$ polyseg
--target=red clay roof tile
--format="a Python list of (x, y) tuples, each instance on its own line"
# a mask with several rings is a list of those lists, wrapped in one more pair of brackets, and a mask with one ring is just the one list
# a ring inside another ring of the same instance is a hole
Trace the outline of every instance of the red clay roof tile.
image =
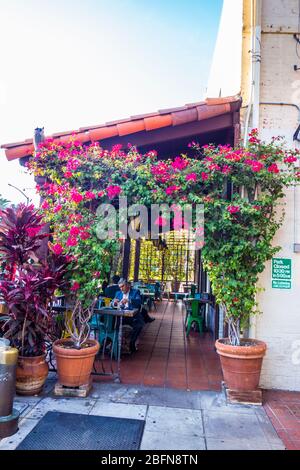
[[(157, 112), (132, 116), (128, 118), (88, 127), (82, 127), (76, 131), (58, 132), (52, 135), (55, 140), (64, 142), (68, 141), (72, 134), (76, 134), (76, 139), (83, 143), (90, 141), (101, 141), (112, 137), (128, 135), (144, 131), (150, 131), (161, 128), (171, 126), (178, 126), (190, 122), (202, 120), (229, 113), (239, 109), (242, 99), (238, 96), (232, 96), (221, 98), (208, 98), (204, 101), (187, 104), (181, 107), (161, 110)], [(5, 149), (7, 160), (17, 159), (32, 154), (34, 148), (32, 139), (27, 139), (21, 142), (4, 144), (0, 147)]]
[(166, 114), (168, 115), (150, 117), (144, 119), (145, 125), (145, 129), (148, 131), (172, 125), (172, 118), (170, 114)]
[(125, 122), (127, 123), (122, 123), (117, 125), (118, 132), (119, 136), (123, 136), (146, 130), (145, 129), (145, 124), (144, 119), (140, 119), (140, 120)]
[(92, 130), (89, 133), (90, 138), (89, 140), (95, 141), (105, 139), (111, 137), (117, 136), (118, 134), (117, 126), (112, 126), (108, 127), (105, 127)]
[(194, 108), (190, 108), (192, 109), (186, 109), (183, 111), (176, 112), (172, 113), (173, 126), (175, 126), (185, 124), (189, 122), (197, 121), (198, 119), (198, 114), (196, 109)]

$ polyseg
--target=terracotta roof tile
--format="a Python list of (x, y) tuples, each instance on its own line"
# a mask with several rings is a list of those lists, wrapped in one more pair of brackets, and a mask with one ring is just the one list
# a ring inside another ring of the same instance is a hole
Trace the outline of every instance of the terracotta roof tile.
[(89, 133), (90, 139), (88, 140), (92, 140), (95, 141), (104, 139), (116, 136), (118, 135), (118, 131), (117, 126), (111, 126), (109, 127), (105, 127), (91, 130)]
[(184, 111), (174, 112), (172, 114), (173, 126), (175, 126), (185, 124), (189, 122), (197, 121), (198, 120), (198, 116), (197, 109), (193, 108), (189, 109), (185, 109)]
[(118, 131), (119, 136), (123, 136), (146, 130), (145, 129), (145, 123), (144, 119), (140, 119), (140, 120), (125, 122), (127, 123), (122, 123), (117, 125)]
[(208, 119), (212, 117), (227, 113), (231, 111), (230, 104), (222, 104), (220, 105), (209, 105), (211, 106), (205, 105), (197, 106), (198, 120)]
[(146, 118), (144, 119), (145, 125), (145, 129), (148, 131), (172, 125), (172, 118), (170, 114), (166, 114), (168, 115), (160, 115), (152, 117)]
[[(181, 107), (172, 108), (160, 110), (156, 112), (132, 116), (130, 118), (112, 121), (94, 126), (82, 127), (76, 131), (58, 132), (48, 137), (53, 137), (56, 141), (67, 142), (72, 134), (76, 134), (76, 139), (82, 143), (90, 141), (101, 141), (113, 137), (129, 135), (144, 131), (150, 131), (170, 126), (179, 126), (191, 122), (204, 120), (227, 113), (233, 112), (239, 108), (241, 104), (241, 98), (238, 96), (218, 98), (208, 98), (204, 101), (187, 104)], [(5, 149), (7, 160), (17, 159), (32, 154), (34, 148), (32, 139), (27, 139), (20, 142), (4, 144), (0, 147)]]

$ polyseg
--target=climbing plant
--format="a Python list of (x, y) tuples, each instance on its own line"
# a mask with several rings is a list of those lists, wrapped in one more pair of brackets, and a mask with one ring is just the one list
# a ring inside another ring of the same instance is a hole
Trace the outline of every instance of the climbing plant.
[[(252, 130), (247, 147), (236, 147), (207, 145), (201, 148), (195, 141), (188, 145), (194, 156), (181, 155), (172, 159), (160, 160), (154, 150), (142, 155), (134, 146), (124, 149), (118, 144), (109, 151), (102, 148), (97, 142), (87, 146), (82, 145), (74, 136), (67, 144), (49, 139), (41, 143), (28, 164), (28, 168), (34, 175), (43, 178), (37, 188), (44, 200), (41, 209), (53, 232), (53, 240), (50, 246), (54, 252), (67, 254), (70, 260), (70, 274), (73, 280), (72, 289), (82, 296), (91, 295), (100, 278), (108, 271), (112, 254), (117, 248), (119, 241), (115, 239), (100, 240), (97, 236), (97, 206), (109, 202), (118, 207), (118, 196), (128, 197), (128, 204), (139, 203), (149, 207), (153, 204), (167, 203), (174, 206), (173, 225), (175, 230), (176, 210), (186, 204), (204, 204), (204, 226), (191, 227), (194, 232), (204, 232), (204, 245), (202, 249), (202, 256), (217, 302), (224, 307), (229, 328), (229, 339), (231, 344), (240, 344), (240, 328), (247, 323), (251, 314), (258, 313), (255, 297), (259, 275), (264, 269), (265, 263), (280, 249), (272, 243), (275, 234), (283, 221), (284, 214), (283, 199), (285, 188), (298, 183), (300, 174), (295, 167), (299, 152), (287, 149), (280, 138), (273, 138), (268, 144), (259, 139), (257, 130)], [(163, 214), (155, 222), (163, 228), (166, 221)]]

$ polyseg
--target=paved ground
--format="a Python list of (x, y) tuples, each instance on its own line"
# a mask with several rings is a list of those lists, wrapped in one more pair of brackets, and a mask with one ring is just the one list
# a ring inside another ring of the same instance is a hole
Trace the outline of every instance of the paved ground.
[[(131, 356), (123, 356), (121, 365), (122, 383), (126, 384), (174, 388), (184, 390), (207, 390), (220, 391), (223, 378), (218, 354), (215, 352), (214, 343), (211, 333), (206, 332), (202, 334), (192, 331), (187, 339), (184, 326), (185, 314), (185, 307), (181, 300), (175, 302), (165, 300), (157, 303), (157, 309), (151, 311), (151, 316), (155, 316), (155, 321), (147, 324), (140, 337), (139, 350)], [(100, 372), (102, 367), (98, 361), (97, 368)], [(103, 377), (98, 380), (103, 383)], [(110, 368), (107, 363), (107, 371)]]
[(33, 428), (47, 411), (59, 411), (86, 414), (141, 419), (146, 421), (141, 447), (145, 450), (205, 450), (222, 449), (245, 450), (284, 450), (285, 446), (275, 431), (263, 407), (234, 405), (227, 405), (223, 392), (209, 391), (185, 391), (165, 388), (112, 384), (95, 384), (89, 398), (54, 398), (53, 393), (55, 378), (54, 374), (50, 374), (43, 395), (36, 397), (16, 397), (14, 404), (21, 412), (21, 416), (18, 433), (0, 441), (0, 450), (15, 448)]

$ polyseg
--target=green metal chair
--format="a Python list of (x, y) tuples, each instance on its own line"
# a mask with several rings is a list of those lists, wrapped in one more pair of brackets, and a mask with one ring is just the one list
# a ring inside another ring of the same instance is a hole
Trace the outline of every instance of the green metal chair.
[(193, 299), (191, 302), (191, 309), (187, 311), (186, 324), (186, 336), (188, 337), (190, 333), (191, 327), (192, 329), (193, 324), (197, 326), (199, 330), (199, 334), (203, 332), (203, 318), (199, 312), (199, 303), (198, 299)]

